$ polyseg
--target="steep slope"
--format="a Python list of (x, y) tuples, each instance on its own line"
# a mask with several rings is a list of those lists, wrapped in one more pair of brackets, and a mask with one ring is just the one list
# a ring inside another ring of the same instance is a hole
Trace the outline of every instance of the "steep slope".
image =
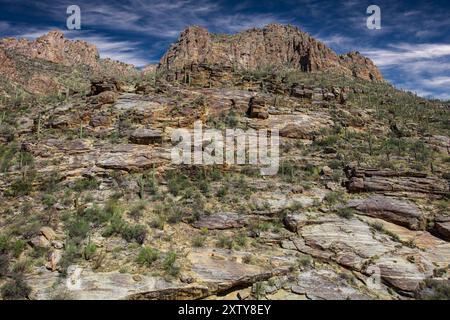
[(181, 35), (178, 41), (174, 43), (160, 61), (160, 69), (175, 70), (184, 68), (194, 64), (201, 64), (218, 65), (238, 69), (255, 70), (274, 66), (278, 67), (282, 66), (298, 69), (307, 72), (330, 70), (343, 74), (350, 75), (363, 79), (373, 81), (382, 81), (383, 77), (380, 72), (370, 59), (366, 58), (355, 52), (340, 56), (324, 44), (316, 40), (309, 35), (295, 27), (275, 24), (271, 24), (261, 29), (252, 29), (233, 35), (217, 35), (209, 33), (206, 29), (196, 26), (187, 28)]
[(0, 74), (3, 78), (0, 82), (0, 92), (5, 96), (17, 96), (23, 94), (49, 95), (70, 89), (77, 91), (90, 86), (89, 78), (104, 75), (114, 75), (118, 77), (125, 77), (138, 74), (137, 69), (131, 65), (107, 59), (101, 59), (97, 47), (84, 41), (72, 41), (65, 38), (63, 33), (59, 31), (52, 31), (32, 41), (22, 39), (8, 38), (0, 40)]

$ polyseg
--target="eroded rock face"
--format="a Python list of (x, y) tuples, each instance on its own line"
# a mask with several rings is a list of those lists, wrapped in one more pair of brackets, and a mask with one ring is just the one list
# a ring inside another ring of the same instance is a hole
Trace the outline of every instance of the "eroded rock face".
[(131, 134), (130, 138), (130, 142), (136, 144), (148, 145), (150, 144), (161, 143), (162, 141), (162, 132), (155, 130), (141, 128), (136, 130)]
[(95, 46), (83, 41), (73, 41), (67, 40), (62, 32), (56, 30), (40, 37), (33, 41), (29, 41), (25, 39), (17, 39), (11, 38), (3, 39), (0, 43), (2, 47), (13, 50), (32, 59), (40, 59), (63, 65), (70, 66), (78, 64), (82, 64), (87, 65), (95, 69), (99, 68), (98, 62), (99, 56), (98, 50)]
[(268, 111), (266, 106), (266, 102), (262, 99), (258, 97), (252, 97), (250, 100), (249, 104), (249, 108), (247, 112), (247, 115), (251, 118), (267, 119), (269, 116)]
[(303, 294), (312, 300), (368, 300), (372, 298), (370, 296), (362, 293), (356, 289), (351, 287), (344, 279), (339, 279), (334, 273), (327, 270), (312, 270), (300, 274), (298, 278), (298, 283), (292, 286), (292, 291), (297, 294)]
[(369, 276), (375, 271), (379, 273), (380, 278), (402, 293), (411, 295), (419, 286), (421, 282), (428, 277), (432, 276), (435, 265), (442, 265), (442, 256), (438, 257), (432, 253), (435, 247), (424, 247), (424, 252), (419, 251), (403, 246), (399, 243), (392, 240), (384, 234), (375, 232), (369, 225), (357, 219), (344, 220), (323, 216), (309, 218), (307, 223), (297, 224), (297, 232), (301, 237), (292, 241), (299, 251), (307, 253), (324, 260), (333, 260), (347, 268), (360, 272)]
[(435, 228), (434, 228), (437, 234), (443, 239), (450, 241), (450, 216), (445, 216), (441, 215), (437, 217), (436, 216), (435, 223)]
[(392, 198), (381, 196), (375, 196), (366, 199), (358, 200), (351, 200), (348, 204), (348, 206), (357, 210), (364, 214), (374, 217), (380, 218), (409, 228), (413, 230), (420, 230), (425, 228), (426, 224), (426, 219), (421, 211), (414, 203), (407, 201), (402, 201)]
[(271, 66), (289, 66), (306, 72), (310, 72), (331, 69), (368, 80), (382, 80), (381, 74), (371, 61), (354, 52), (344, 56), (339, 56), (323, 44), (295, 27), (272, 24), (260, 29), (251, 29), (231, 36), (215, 35), (209, 33), (206, 29), (196, 26), (187, 28), (181, 35), (179, 39), (162, 58), (159, 67), (163, 69), (182, 69), (193, 64), (204, 64), (231, 67), (242, 69), (256, 69)]
[(222, 213), (218, 213), (209, 215), (205, 215), (201, 216), (199, 220), (194, 223), (193, 226), (200, 229), (205, 228), (209, 230), (221, 230), (235, 228), (239, 228), (243, 227), (247, 225), (248, 217), (242, 216), (236, 213), (229, 213), (226, 212)]
[(430, 177), (426, 174), (411, 172), (401, 172), (389, 170), (383, 170), (356, 168), (346, 168), (346, 174), (349, 179), (346, 184), (348, 191), (353, 192), (407, 192), (440, 195), (444, 195), (449, 194), (449, 186), (447, 181), (434, 177)]
[(152, 292), (167, 289), (171, 287), (182, 287), (182, 285), (172, 284), (161, 278), (141, 275), (137, 278), (130, 274), (125, 274), (117, 272), (111, 272), (107, 273), (95, 272), (88, 268), (74, 265), (69, 267), (67, 279), (61, 281), (60, 277), (57, 273), (45, 270), (41, 270), (34, 276), (28, 277), (27, 282), (33, 289), (32, 298), (39, 300), (48, 300), (61, 298), (63, 295), (70, 299), (79, 300), (117, 300), (130, 298), (140, 293)]
[(134, 145), (121, 145), (110, 151), (100, 156), (97, 162), (97, 166), (108, 169), (116, 169), (128, 171), (144, 170), (149, 169), (159, 164), (166, 162), (170, 160), (170, 151), (153, 149), (153, 148)]

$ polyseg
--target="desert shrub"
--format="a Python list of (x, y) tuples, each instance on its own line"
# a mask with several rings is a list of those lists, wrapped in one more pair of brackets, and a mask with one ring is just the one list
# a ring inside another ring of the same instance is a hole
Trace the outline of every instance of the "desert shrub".
[(15, 274), (22, 274), (26, 273), (29, 269), (30, 265), (30, 260), (20, 260), (14, 264), (12, 268), (12, 272)]
[(122, 230), (121, 234), (124, 239), (129, 242), (134, 241), (135, 241), (139, 244), (143, 244), (146, 238), (147, 234), (147, 229), (142, 225), (128, 225)]
[(81, 257), (80, 251), (76, 243), (69, 242), (67, 243), (66, 244), (65, 249), (62, 255), (61, 260), (59, 264), (61, 268), (62, 273), (65, 275), (69, 266), (75, 263), (76, 260)]
[(73, 186), (73, 190), (80, 192), (88, 190), (93, 190), (98, 188), (99, 187), (99, 183), (98, 182), (95, 178), (91, 177), (87, 178), (83, 178), (76, 181)]
[(223, 248), (233, 249), (234, 245), (234, 242), (232, 238), (222, 235), (221, 235), (218, 240), (217, 245), (218, 247)]
[(8, 254), (0, 253), (0, 277), (6, 276), (8, 273), (9, 272), (10, 258)]
[(22, 177), (19, 178), (13, 181), (10, 186), (5, 192), (5, 196), (15, 197), (29, 195), (33, 188), (33, 182), (35, 178), (36, 174), (34, 171), (26, 171), (22, 173)]
[(6, 145), (0, 145), (0, 172), (7, 172), (9, 168), (13, 165), (13, 161), (18, 150), (18, 148), (17, 144), (13, 143), (12, 144)]
[(235, 239), (236, 244), (240, 247), (245, 247), (247, 245), (248, 241), (248, 239), (245, 233), (241, 233), (237, 235)]
[(373, 229), (375, 231), (382, 232), (386, 231), (385, 230), (383, 223), (382, 223), (378, 221), (371, 223), (370, 225)]
[(427, 279), (421, 284), (419, 289), (416, 295), (418, 299), (427, 300), (450, 300), (450, 280), (441, 280)]
[(20, 300), (25, 299), (30, 295), (31, 291), (31, 289), (24, 280), (22, 275), (15, 275), (12, 280), (11, 280), (4, 285), (1, 289), (2, 298), (6, 300)]
[(310, 256), (301, 254), (301, 256), (297, 258), (297, 263), (300, 268), (303, 268), (308, 267), (312, 264), (312, 260)]
[(5, 235), (0, 235), (0, 253), (6, 253), (9, 248), (9, 237), (8, 237)]
[(96, 253), (97, 247), (96, 245), (90, 242), (84, 247), (82, 255), (84, 259), (89, 260), (91, 260), (95, 253)]
[(166, 175), (167, 185), (169, 192), (175, 196), (181, 195), (187, 190), (191, 187), (191, 183), (187, 177), (185, 175), (173, 172), (168, 172)]
[(342, 218), (349, 219), (353, 218), (354, 214), (354, 210), (350, 208), (339, 208), (336, 212), (337, 215)]
[(55, 197), (53, 195), (49, 194), (44, 194), (42, 197), (41, 201), (43, 205), (47, 208), (51, 208), (57, 201)]
[(26, 243), (26, 242), (20, 239), (18, 239), (12, 244), (11, 249), (12, 253), (16, 258), (20, 256), (20, 255), (25, 249), (27, 244)]
[(90, 230), (90, 226), (88, 221), (85, 218), (81, 217), (75, 217), (71, 219), (67, 225), (67, 231), (69, 236), (72, 240), (76, 242), (80, 242), (84, 239), (85, 239), (88, 234)]
[(339, 141), (339, 136), (335, 135), (328, 135), (330, 136), (326, 136), (320, 139), (315, 141), (314, 144), (321, 147), (333, 146), (334, 145)]
[(333, 205), (342, 201), (343, 199), (343, 194), (340, 192), (339, 192), (333, 191), (335, 192), (331, 192), (327, 193), (324, 199), (325, 202), (330, 205)]
[(155, 249), (149, 247), (145, 247), (140, 250), (140, 251), (137, 258), (137, 262), (142, 265), (149, 267), (157, 260), (159, 256), (159, 252)]
[(142, 217), (143, 213), (143, 212), (146, 208), (147, 204), (145, 201), (140, 201), (133, 206), (132, 207), (129, 212), (129, 216), (136, 220), (137, 220)]
[(265, 293), (265, 286), (263, 282), (258, 282), (254, 284), (252, 290), (256, 299), (257, 300), (261, 300), (263, 297)]
[(206, 239), (206, 237), (202, 236), (194, 236), (192, 239), (192, 243), (193, 247), (200, 248), (198, 247), (203, 247), (205, 243)]
[(175, 205), (170, 206), (168, 211), (167, 214), (167, 221), (172, 224), (175, 224), (181, 221), (183, 216), (183, 212), (181, 208), (174, 204)]
[(154, 228), (158, 229), (163, 230), (167, 220), (165, 216), (163, 215), (159, 215), (151, 221), (150, 224), (151, 227)]
[(174, 277), (178, 275), (180, 271), (180, 267), (176, 264), (177, 256), (177, 254), (175, 252), (171, 251), (169, 252), (168, 252), (163, 262), (163, 265), (164, 269), (169, 275)]
[(109, 237), (115, 234), (120, 235), (127, 226), (127, 222), (122, 218), (121, 214), (114, 214), (110, 220), (108, 225), (103, 233), (103, 236)]
[(225, 184), (223, 185), (219, 188), (219, 189), (216, 194), (217, 197), (222, 198), (223, 198), (228, 194), (229, 190), (229, 186)]
[(101, 209), (98, 205), (94, 205), (90, 207), (85, 209), (83, 215), (84, 218), (91, 223), (96, 227), (98, 227), (103, 224), (107, 222), (111, 219), (112, 215), (112, 214), (109, 210), (105, 209)]
[(242, 258), (242, 262), (245, 264), (254, 264), (255, 262), (255, 257), (253, 255), (249, 254), (246, 255)]

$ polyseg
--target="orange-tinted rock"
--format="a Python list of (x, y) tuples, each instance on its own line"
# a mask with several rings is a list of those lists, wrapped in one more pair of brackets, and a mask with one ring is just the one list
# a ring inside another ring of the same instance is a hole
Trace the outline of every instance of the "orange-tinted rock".
[(338, 72), (368, 80), (382, 80), (381, 74), (371, 61), (356, 53), (340, 56), (320, 42), (295, 27), (287, 25), (270, 24), (262, 29), (252, 29), (233, 35), (216, 35), (209, 33), (206, 29), (195, 26), (187, 28), (181, 35), (179, 39), (167, 52), (161, 59), (159, 68), (170, 70), (184, 69), (194, 64), (217, 65), (232, 69), (248, 69), (252, 70), (275, 66), (287, 66), (309, 72), (328, 70), (334, 70)]

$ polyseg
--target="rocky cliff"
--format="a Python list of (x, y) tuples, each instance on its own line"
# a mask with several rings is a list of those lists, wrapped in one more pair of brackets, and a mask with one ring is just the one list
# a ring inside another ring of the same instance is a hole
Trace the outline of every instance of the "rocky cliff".
[(378, 69), (370, 59), (366, 58), (355, 52), (340, 56), (321, 42), (316, 40), (308, 34), (295, 27), (287, 25), (270, 24), (262, 29), (252, 29), (233, 35), (218, 35), (209, 33), (205, 28), (195, 26), (187, 28), (181, 35), (178, 41), (172, 45), (165, 55), (161, 59), (159, 68), (171, 70), (183, 69), (194, 64), (201, 64), (216, 65), (240, 69), (253, 70), (271, 67), (286, 67), (298, 69), (308, 72), (331, 70), (340, 73), (372, 81), (382, 81), (383, 77)]
[(65, 90), (71, 88), (80, 87), (79, 84), (84, 84), (85, 88), (89, 86), (89, 78), (105, 75), (119, 77), (126, 77), (139, 74), (137, 70), (133, 65), (107, 59), (101, 59), (97, 47), (84, 41), (73, 41), (65, 38), (62, 32), (55, 30), (32, 41), (25, 39), (8, 38), (0, 40), (0, 75), (4, 78), (0, 83), (0, 89), (6, 95), (16, 95), (20, 92), (45, 95)]
[(88, 65), (94, 69), (98, 69), (99, 55), (98, 49), (95, 46), (84, 41), (72, 41), (65, 38), (62, 32), (55, 30), (32, 41), (24, 39), (7, 38), (0, 41), (0, 46), (6, 49), (10, 49), (31, 59), (39, 59), (63, 65), (70, 66), (81, 64)]

